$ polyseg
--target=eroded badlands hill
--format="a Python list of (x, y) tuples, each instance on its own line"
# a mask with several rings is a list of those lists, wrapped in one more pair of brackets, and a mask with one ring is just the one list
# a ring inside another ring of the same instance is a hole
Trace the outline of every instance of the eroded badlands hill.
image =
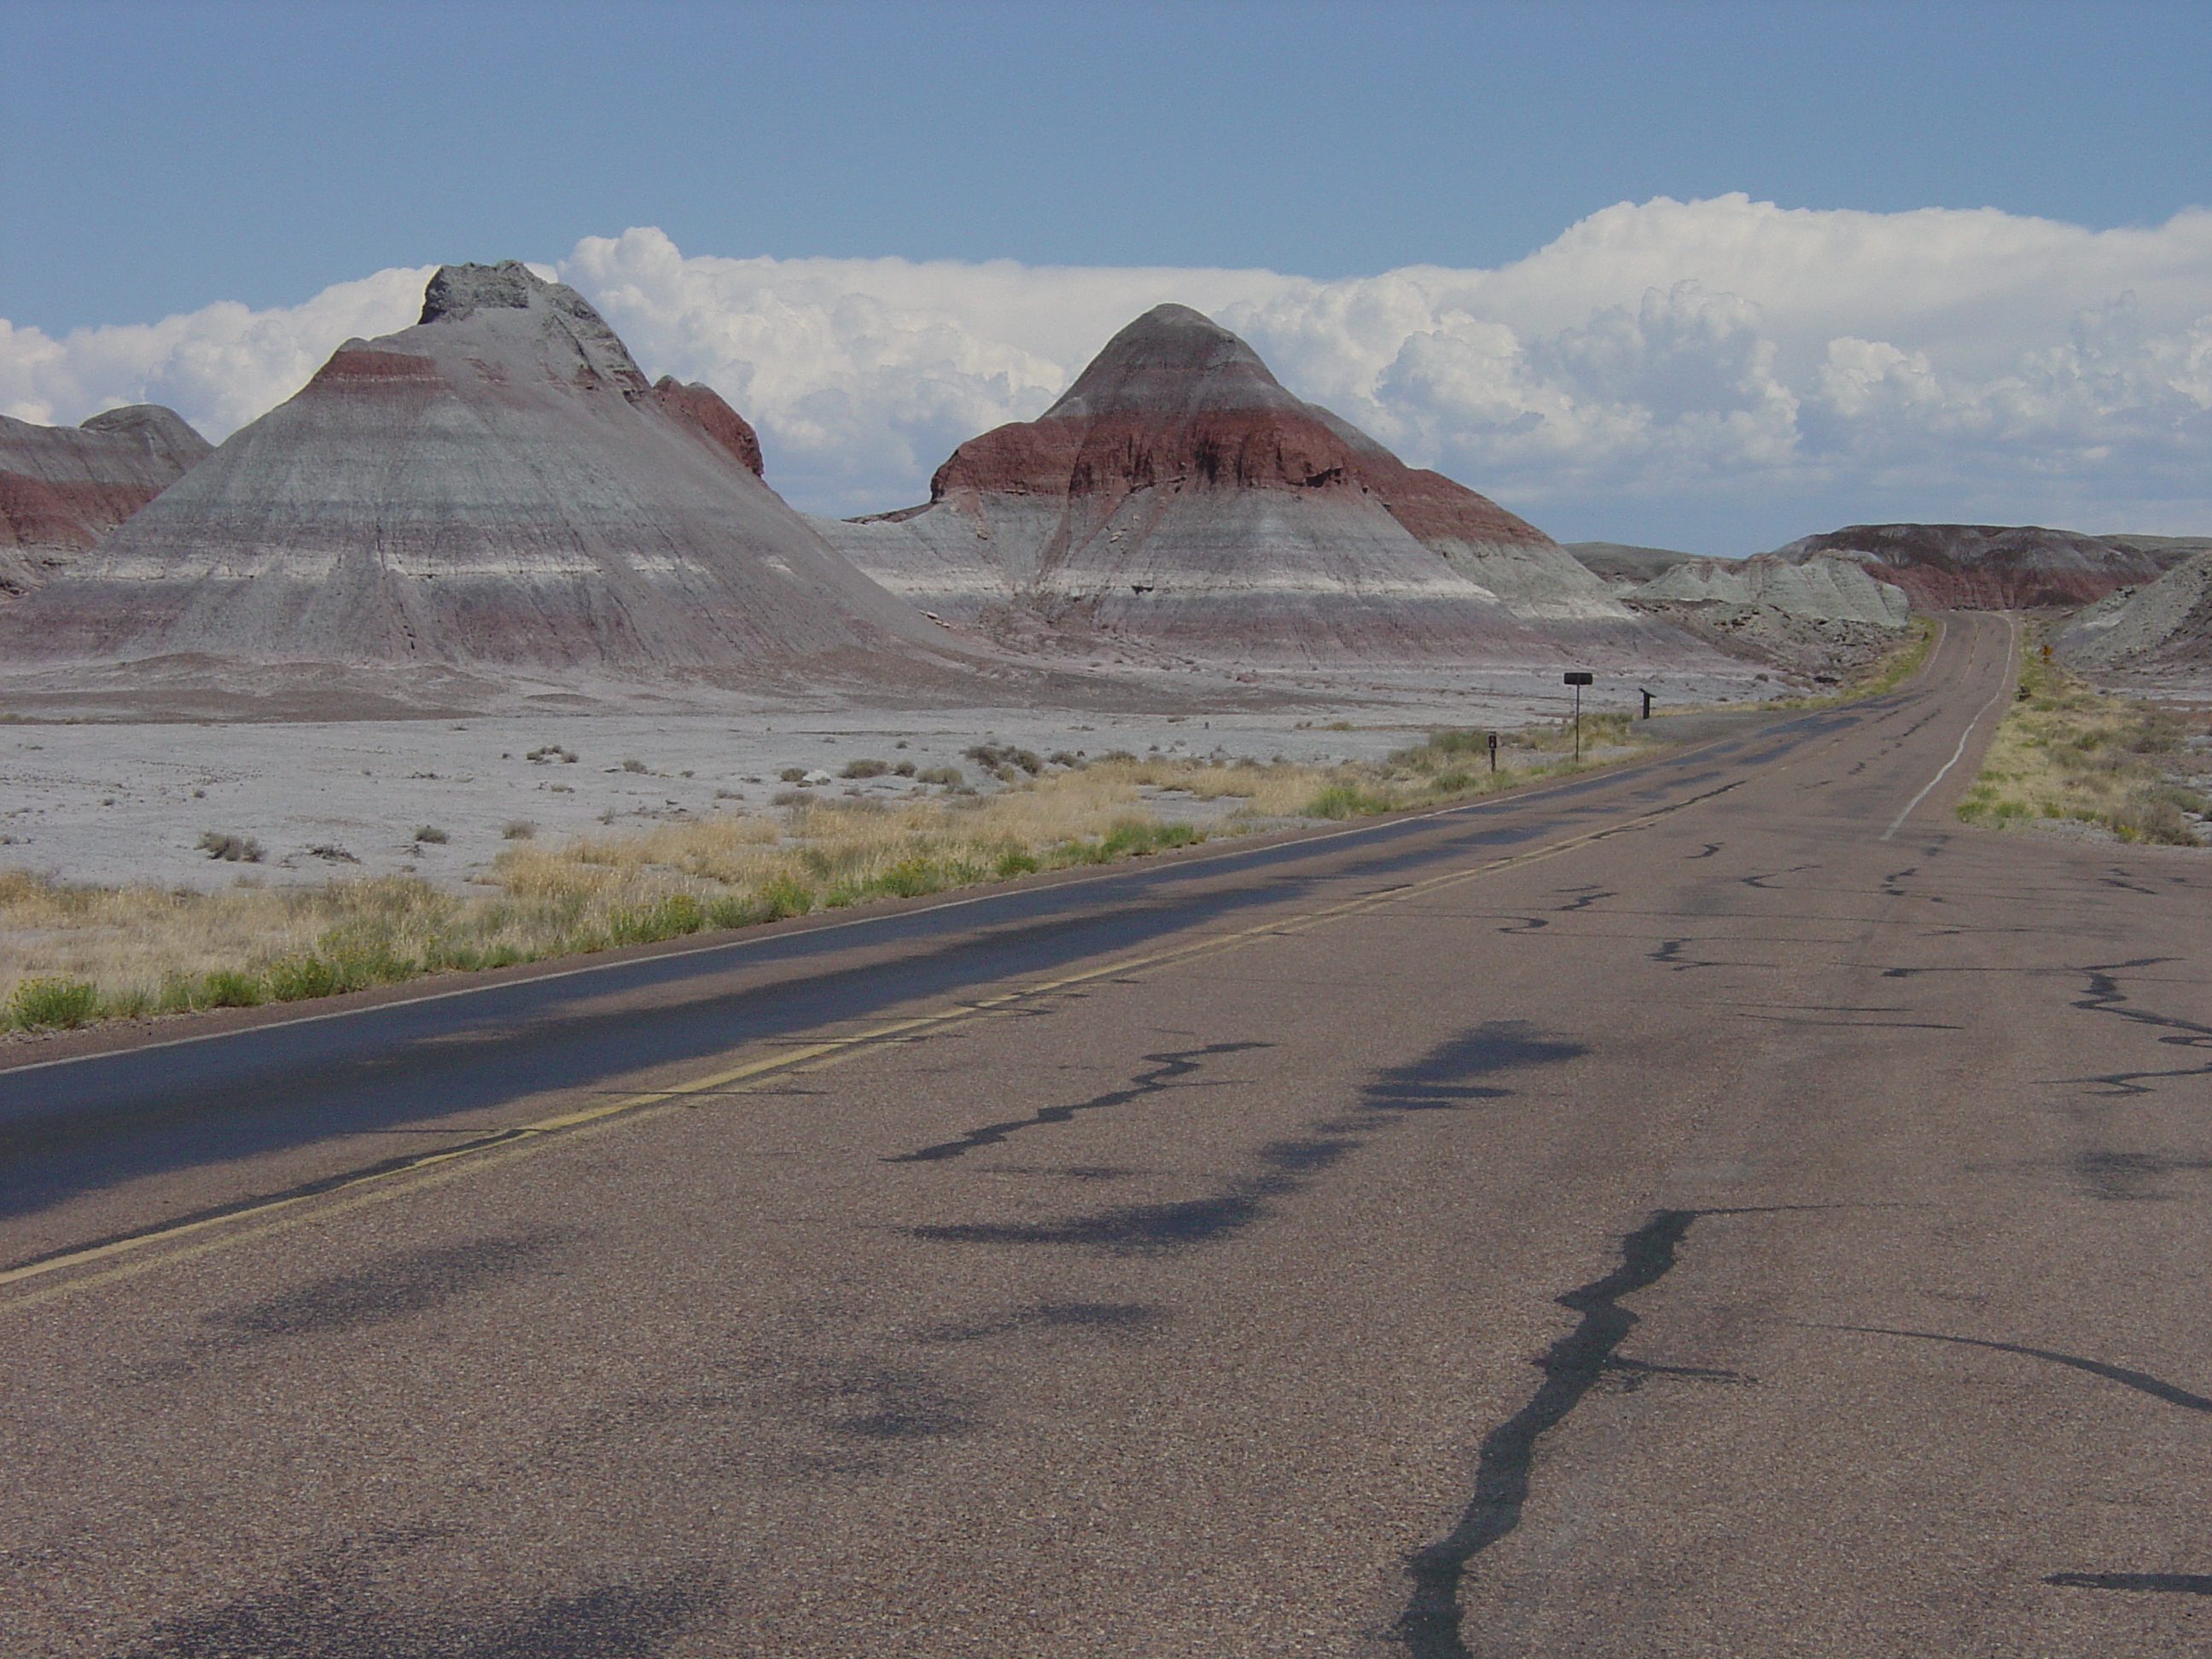
[(2087, 605), (2118, 588), (2154, 580), (2166, 569), (2211, 544), (2126, 535), (2100, 536), (2040, 527), (1929, 524), (1859, 525), (1797, 540), (1775, 550), (1778, 557), (1795, 562), (1821, 556), (1845, 558), (1863, 564), (1879, 579), (1903, 588), (1918, 608), (2021, 609)]
[(133, 405), (94, 415), (76, 427), (49, 427), (0, 416), (0, 597), (13, 597), (45, 584), (208, 455), (212, 446), (173, 410), (156, 405)]
[(910, 669), (941, 669), (942, 635), (857, 571), (760, 480), (760, 451), (749, 426), (707, 387), (648, 382), (619, 339), (580, 295), (509, 263), (444, 267), (430, 280), (419, 323), (392, 336), (343, 345), (300, 393), (237, 434), (55, 582), (0, 615), (0, 654), (9, 659), (179, 658), (607, 671), (632, 677), (685, 672), (723, 679), (827, 673), (894, 684)]
[(1036, 421), (1006, 425), (964, 443), (936, 472), (927, 505), (854, 521), (817, 521), (826, 534), (878, 581), (931, 612), (979, 624), (1008, 643), (1085, 649), (1117, 640), (1217, 659), (1540, 659), (1598, 646), (1661, 657), (1698, 649), (1674, 630), (1642, 620), (1609, 597), (1603, 584), (1533, 526), (1440, 474), (1411, 468), (1354, 427), (1284, 389), (1247, 343), (1191, 308), (1167, 304), (1117, 333), (1060, 399)]
[(2059, 648), (2071, 664), (2100, 670), (2175, 668), (2201, 673), (2212, 667), (2212, 550), (2192, 556), (2141, 588), (2117, 590), (2104, 600), (2079, 612), (2059, 635)]

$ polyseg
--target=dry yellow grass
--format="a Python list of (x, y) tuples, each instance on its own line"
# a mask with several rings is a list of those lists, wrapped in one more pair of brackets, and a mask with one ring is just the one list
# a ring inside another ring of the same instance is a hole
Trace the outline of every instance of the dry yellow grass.
[(2102, 824), (2124, 839), (2195, 846), (2200, 841), (2182, 811), (2206, 811), (2205, 799), (2172, 778), (2161, 757), (2179, 750), (2189, 728), (2179, 718), (2160, 708), (2097, 691), (2041, 656), (2042, 631), (2032, 626), (2023, 629), (2019, 695), (1993, 735), (1980, 773), (1955, 810), (1964, 822), (2000, 826), (2066, 818)]
[[(607, 948), (891, 896), (911, 896), (1073, 864), (1101, 862), (1304, 817), (1340, 818), (1482, 793), (1569, 769), (1564, 729), (1509, 733), (1492, 775), (1479, 733), (1439, 732), (1377, 764), (1322, 768), (1120, 756), (1024, 780), (988, 796), (955, 792), (885, 805), (828, 795), (781, 811), (668, 823), (635, 835), (584, 837), (556, 848), (520, 838), (496, 859), (476, 892), (452, 894), (409, 876), (336, 881), (313, 887), (200, 891), (78, 886), (0, 871), (0, 1024), (26, 1027), (322, 995), (436, 971), (480, 968)], [(1149, 800), (1164, 791), (1230, 807), (1206, 828), (1163, 818)], [(1584, 719), (1585, 766), (1620, 752), (1628, 722), (1618, 715)]]

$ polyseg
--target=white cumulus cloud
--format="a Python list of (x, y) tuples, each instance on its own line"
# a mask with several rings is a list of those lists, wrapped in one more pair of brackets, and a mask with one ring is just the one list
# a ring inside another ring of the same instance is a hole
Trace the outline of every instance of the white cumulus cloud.
[[(860, 514), (921, 500), (933, 466), (975, 432), (1040, 412), (1121, 324), (1163, 300), (1196, 306), (1249, 337), (1290, 387), (1364, 425), (1416, 464), (1437, 465), (1563, 533), (1664, 540), (1738, 552), (1852, 518), (1949, 517), (2212, 533), (2212, 211), (2191, 208), (2160, 226), (2101, 231), (1983, 210), (1871, 213), (1785, 209), (1740, 197), (1621, 204), (1589, 216), (1527, 258), (1492, 270), (1418, 267), (1328, 283), (1261, 270), (1029, 267), (1009, 262), (736, 258), (684, 252), (649, 227), (583, 240), (555, 270), (602, 308), (647, 369), (712, 384), (760, 428), (773, 483), (810, 510)], [(155, 324), (82, 330), (58, 339), (0, 322), (0, 411), (67, 421), (122, 402), (166, 401), (217, 438), (293, 392), (339, 341), (411, 322), (427, 270), (386, 270), (280, 311), (221, 305)]]

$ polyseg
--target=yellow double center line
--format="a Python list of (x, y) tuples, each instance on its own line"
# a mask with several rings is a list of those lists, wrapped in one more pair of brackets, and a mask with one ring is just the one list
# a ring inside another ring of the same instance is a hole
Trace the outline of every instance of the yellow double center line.
[(555, 1115), (473, 1139), (469, 1143), (405, 1160), (311, 1193), (283, 1196), (0, 1271), (0, 1287), (89, 1267), (120, 1257), (130, 1258), (0, 1302), (0, 1310), (23, 1310), (87, 1287), (104, 1284), (419, 1192), (549, 1149), (555, 1142), (657, 1116), (710, 1095), (746, 1091), (774, 1076), (823, 1069), (881, 1044), (908, 1039), (1086, 984), (1243, 947), (1267, 938), (1293, 934), (1573, 851), (1610, 836), (1640, 829), (1738, 786), (1733, 782), (1632, 817), (1536, 848), (1297, 915), (1131, 957), (844, 1035), (789, 1046), (668, 1088), (628, 1092), (610, 1102)]

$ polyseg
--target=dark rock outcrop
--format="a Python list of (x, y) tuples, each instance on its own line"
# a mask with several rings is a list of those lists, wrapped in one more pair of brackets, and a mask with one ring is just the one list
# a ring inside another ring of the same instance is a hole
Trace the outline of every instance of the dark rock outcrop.
[(135, 405), (98, 413), (75, 428), (49, 427), (0, 416), (0, 595), (18, 596), (47, 582), (210, 453), (212, 447), (175, 413), (158, 405)]
[(1847, 558), (1866, 565), (1875, 577), (1904, 588), (1917, 608), (2016, 609), (2086, 605), (2101, 599), (2117, 588), (2152, 580), (2191, 551), (2211, 544), (2144, 537), (2092, 535), (2041, 527), (1932, 524), (1854, 526), (1792, 542), (1775, 552), (1793, 563), (1820, 556)]
[(1411, 469), (1363, 432), (1284, 389), (1247, 343), (1189, 307), (1164, 305), (1118, 332), (1062, 397), (1037, 420), (1001, 427), (963, 444), (936, 473), (924, 506), (820, 527), (872, 576), (928, 611), (978, 623), (1012, 642), (1084, 649), (1100, 638), (1213, 658), (1285, 657), (1310, 660), (1549, 654), (1553, 648), (1603, 641), (1663, 653), (1687, 648), (1680, 635), (1638, 619), (1539, 529), (1436, 472)]
[(429, 283), (421, 323), (386, 338), (348, 341), (295, 397), (246, 428), (58, 580), (0, 616), (0, 654), (12, 660), (66, 659), (441, 664), (478, 669), (603, 670), (629, 677), (678, 671), (724, 680), (854, 674), (890, 686), (914, 667), (941, 668), (945, 636), (856, 570), (763, 483), (752, 429), (707, 387), (647, 380), (621, 342), (581, 296), (514, 263), (444, 267)]

